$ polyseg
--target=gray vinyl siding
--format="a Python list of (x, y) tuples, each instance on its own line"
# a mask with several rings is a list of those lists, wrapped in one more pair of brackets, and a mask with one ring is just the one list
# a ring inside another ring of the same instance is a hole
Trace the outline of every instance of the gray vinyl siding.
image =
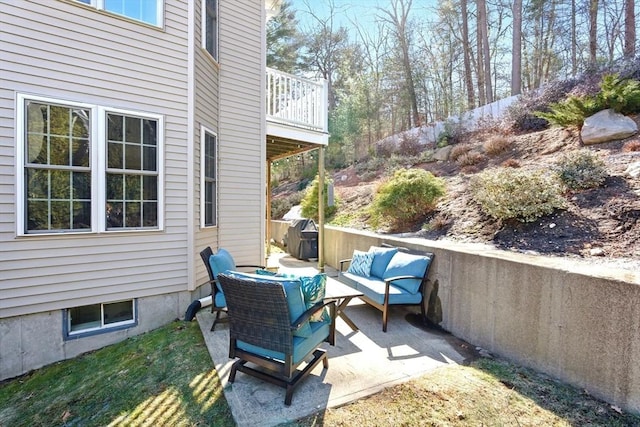
[[(95, 303), (184, 291), (188, 289), (187, 259), (192, 249), (187, 247), (188, 215), (187, 196), (187, 175), (188, 171), (187, 142), (187, 52), (188, 6), (186, 1), (166, 0), (164, 28), (155, 28), (93, 9), (72, 1), (34, 0), (0, 2), (0, 152), (0, 312), (0, 318)], [(164, 231), (107, 233), (16, 237), (15, 214), (15, 102), (17, 93), (21, 93), (162, 115), (164, 119), (165, 196)]]
[(264, 55), (255, 52), (262, 52), (263, 22), (262, 10), (264, 5), (262, 0), (238, 0), (233, 2), (220, 2), (220, 44), (219, 55), (220, 63), (219, 164), (219, 205), (219, 245), (225, 247), (233, 245), (238, 263), (262, 263), (264, 254), (265, 197), (264, 193), (265, 177), (264, 153), (265, 135), (264, 126), (265, 118), (262, 87), (264, 76)]
[[(207, 272), (199, 254), (205, 247), (210, 246), (215, 252), (218, 248), (218, 226), (201, 228), (201, 156), (201, 126), (217, 134), (219, 125), (218, 117), (219, 71), (218, 65), (202, 46), (202, 0), (195, 0), (195, 39), (194, 43), (195, 53), (194, 86), (195, 92), (194, 97), (195, 101), (194, 116), (195, 122), (194, 129), (195, 133), (194, 138), (194, 170), (195, 198), (194, 221), (196, 233), (194, 241), (195, 277), (194, 289), (209, 280)], [(204, 291), (209, 292), (211, 287), (205, 284)]]

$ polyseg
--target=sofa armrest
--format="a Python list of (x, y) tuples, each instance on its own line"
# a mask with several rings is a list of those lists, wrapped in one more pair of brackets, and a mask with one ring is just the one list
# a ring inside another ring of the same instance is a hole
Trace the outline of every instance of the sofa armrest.
[(351, 263), (352, 259), (344, 259), (339, 261), (339, 273), (341, 273), (345, 271), (344, 268), (344, 264)]
[(265, 269), (266, 267), (267, 266), (259, 265), (236, 265), (236, 268), (248, 268), (246, 267), (256, 268)]

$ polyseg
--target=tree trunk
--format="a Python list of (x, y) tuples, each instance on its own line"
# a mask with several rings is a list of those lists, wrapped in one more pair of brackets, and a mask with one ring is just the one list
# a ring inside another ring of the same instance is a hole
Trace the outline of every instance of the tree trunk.
[(576, 19), (576, 0), (572, 0), (571, 3), (571, 55), (572, 75), (574, 78), (577, 74), (577, 42)]
[(635, 0), (625, 0), (625, 20), (624, 27), (625, 25), (624, 46), (624, 57), (628, 59), (633, 59), (635, 56), (636, 30), (635, 27)]
[(493, 95), (491, 73), (491, 64), (490, 51), (488, 37), (488, 32), (487, 9), (485, 0), (477, 0), (478, 25), (481, 38), (480, 38), (483, 60), (482, 64), (483, 68), (486, 103), (488, 104), (493, 102)]
[(511, 96), (520, 94), (522, 85), (522, 68), (521, 64), (522, 56), (522, 0), (514, 0), (513, 5), (513, 22), (512, 45), (512, 58), (511, 81)]
[[(476, 34), (476, 47), (477, 51), (476, 53), (477, 59), (476, 63), (477, 83), (479, 106), (482, 106), (486, 104), (484, 65), (484, 59), (482, 45), (482, 29), (480, 23), (480, 18), (479, 13), (477, 13)], [(477, 0), (476, 5), (478, 8), (479, 1)]]
[(596, 64), (597, 58), (597, 20), (598, 4), (598, 0), (590, 0), (589, 3), (589, 44), (590, 64)]
[(467, 95), (467, 108), (471, 109), (475, 108), (475, 97), (472, 77), (471, 60), (471, 47), (469, 41), (468, 13), (467, 8), (467, 0), (461, 0), (462, 28), (462, 36), (464, 67), (465, 84)]

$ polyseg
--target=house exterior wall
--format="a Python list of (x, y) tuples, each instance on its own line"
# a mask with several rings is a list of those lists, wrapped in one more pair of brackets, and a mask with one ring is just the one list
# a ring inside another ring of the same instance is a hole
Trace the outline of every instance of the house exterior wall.
[[(15, 376), (34, 368), (115, 342), (158, 326), (183, 315), (191, 300), (207, 294), (209, 286), (197, 288), (206, 275), (198, 253), (204, 246), (225, 247), (238, 256), (238, 262), (257, 262), (263, 255), (263, 210), (264, 174), (260, 172), (264, 157), (264, 117), (260, 85), (263, 78), (263, 3), (259, 0), (224, 2), (219, 11), (219, 41), (220, 65), (202, 55), (200, 1), (164, 0), (164, 24), (158, 28), (104, 12), (72, 0), (0, 1), (0, 166), (0, 379)], [(38, 235), (19, 236), (16, 229), (17, 186), (16, 111), (18, 93), (160, 115), (163, 120), (164, 139), (160, 142), (164, 153), (164, 220), (162, 230)], [(70, 340), (63, 339), (62, 314), (67, 308), (136, 298), (138, 318), (134, 328)], [(202, 124), (218, 134), (218, 227), (200, 228), (200, 128)], [(34, 345), (34, 339), (43, 339), (44, 345)]]

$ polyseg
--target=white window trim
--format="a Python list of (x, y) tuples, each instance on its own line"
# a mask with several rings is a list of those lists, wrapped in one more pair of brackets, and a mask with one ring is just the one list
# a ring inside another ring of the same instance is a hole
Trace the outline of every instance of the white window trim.
[[(201, 126), (200, 133), (200, 228), (214, 228), (218, 226), (218, 196), (219, 192), (218, 181), (218, 148), (219, 146), (217, 133), (204, 126)], [(216, 196), (214, 215), (214, 225), (206, 225), (205, 222), (205, 157), (205, 143), (206, 139), (205, 137), (207, 133), (215, 137), (215, 162), (216, 160), (215, 173), (216, 191), (215, 198)]]
[(219, 18), (219, 0), (216, 0), (216, 47), (215, 49), (216, 55), (214, 56), (207, 50), (206, 45), (207, 40), (206, 39), (207, 34), (206, 27), (207, 16), (206, 11), (206, 0), (201, 0), (201, 47), (215, 62), (219, 62), (219, 29), (220, 25)]
[[(134, 21), (160, 28), (164, 27), (163, 26), (164, 18), (164, 14), (165, 0), (156, 0), (157, 3), (159, 3), (156, 13), (156, 19), (157, 23), (153, 24), (153, 23), (146, 22), (136, 18), (125, 15), (105, 9), (105, 0), (90, 0), (89, 5), (101, 11), (108, 13)], [(82, 2), (84, 4), (88, 4), (83, 2)]]
[[(109, 330), (118, 329), (131, 325), (132, 326), (137, 324), (137, 301), (134, 299), (128, 300), (116, 301), (108, 303), (89, 304), (92, 305), (100, 305), (101, 315), (101, 320), (100, 318), (101, 325), (97, 327), (83, 329), (76, 331), (71, 331), (71, 322), (70, 309), (65, 309), (66, 314), (65, 318), (66, 324), (66, 332), (67, 337), (71, 337), (87, 335), (93, 335), (97, 332), (108, 332)], [(127, 302), (131, 300), (132, 310), (132, 319), (108, 324), (108, 325), (104, 323), (104, 305), (121, 302)]]
[[(164, 131), (164, 116), (132, 110), (118, 109), (55, 98), (19, 93), (16, 98), (16, 148), (16, 163), (15, 167), (16, 185), (16, 235), (30, 237), (52, 235), (74, 235), (92, 233), (127, 233), (164, 231), (164, 179), (164, 150), (165, 146)], [(91, 161), (90, 165), (91, 175), (92, 226), (90, 231), (57, 231), (33, 233), (25, 233), (25, 187), (24, 174), (26, 141), (25, 136), (25, 100), (89, 109), (91, 114), (90, 121), (91, 125), (90, 138)], [(158, 143), (157, 151), (158, 187), (158, 228), (106, 230), (106, 217), (103, 210), (106, 205), (106, 159), (107, 153), (106, 130), (106, 113), (113, 113), (151, 119), (158, 121), (157, 137)]]

